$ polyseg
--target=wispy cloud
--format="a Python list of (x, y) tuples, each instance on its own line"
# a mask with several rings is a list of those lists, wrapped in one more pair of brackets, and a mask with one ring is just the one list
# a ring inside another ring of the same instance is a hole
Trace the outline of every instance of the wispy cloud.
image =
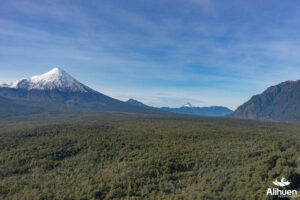
[(100, 1), (79, 2), (75, 1), (42, 1), (27, 0), (23, 1), (4, 1), (0, 8), (0, 81), (12, 81), (23, 76), (29, 76), (44, 72), (54, 66), (60, 66), (85, 83), (117, 98), (133, 97), (155, 106), (179, 106), (186, 101), (201, 105), (223, 105), (235, 108), (252, 95), (262, 92), (266, 87), (282, 81), (298, 79), (300, 75), (299, 63), (300, 43), (298, 23), (300, 3), (296, 1), (284, 4), (280, 1), (253, 1), (249, 2), (235, 1), (228, 2), (211, 0), (163, 1)]

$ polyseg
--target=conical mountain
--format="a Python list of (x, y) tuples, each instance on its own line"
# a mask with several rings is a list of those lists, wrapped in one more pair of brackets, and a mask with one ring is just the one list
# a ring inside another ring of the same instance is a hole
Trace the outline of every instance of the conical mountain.
[(150, 108), (145, 108), (115, 99), (96, 91), (81, 83), (63, 70), (59, 68), (55, 68), (44, 74), (24, 79), (8, 84), (0, 84), (0, 98), (4, 98), (6, 103), (0, 102), (0, 107), (8, 105), (7, 101), (14, 102), (14, 105), (18, 104), (20, 108), (21, 105), (27, 108), (36, 107), (43, 111), (47, 110), (53, 112), (61, 112), (81, 110), (88, 111), (104, 111), (127, 112), (140, 112), (138, 113), (158, 112)]
[(25, 79), (20, 80), (9, 84), (1, 84), (0, 87), (4, 87), (21, 89), (32, 90), (57, 90), (61, 91), (82, 92), (89, 92), (94, 91), (81, 83), (67, 73), (63, 70), (59, 68), (55, 68), (50, 71), (44, 74)]

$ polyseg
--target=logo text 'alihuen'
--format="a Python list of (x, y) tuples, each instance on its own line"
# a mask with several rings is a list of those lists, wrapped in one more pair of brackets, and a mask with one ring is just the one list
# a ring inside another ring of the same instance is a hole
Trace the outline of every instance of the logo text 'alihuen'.
[[(267, 191), (266, 195), (269, 195), (281, 197), (285, 197), (289, 198), (294, 197), (298, 197), (298, 191), (296, 190), (289, 190), (274, 188), (268, 188)], [(279, 182), (277, 179), (274, 182), (273, 180), (273, 184), (280, 187), (284, 187), (290, 185), (290, 182), (288, 181), (284, 178), (282, 178)]]

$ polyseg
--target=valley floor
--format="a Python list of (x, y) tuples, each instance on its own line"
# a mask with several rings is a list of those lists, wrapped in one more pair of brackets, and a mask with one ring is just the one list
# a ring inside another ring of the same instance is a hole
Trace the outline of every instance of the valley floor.
[(296, 124), (248, 121), (220, 118), (208, 118), (180, 116), (139, 115), (127, 114), (97, 114), (89, 116), (52, 120), (46, 122), (34, 120), (25, 122), (0, 121), (0, 199), (75, 199), (183, 199), (273, 199), (266, 195), (267, 187), (273, 187), (272, 182), (277, 178), (283, 177), (292, 182), (289, 188), (298, 188), (300, 184), (300, 126)]

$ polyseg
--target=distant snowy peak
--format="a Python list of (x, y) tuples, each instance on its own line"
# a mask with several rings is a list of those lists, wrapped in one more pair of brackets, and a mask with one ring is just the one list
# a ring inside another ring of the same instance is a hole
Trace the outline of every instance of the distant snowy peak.
[(21, 80), (8, 84), (0, 84), (0, 87), (16, 88), (20, 89), (33, 90), (57, 90), (61, 91), (82, 92), (89, 92), (93, 91), (93, 90), (79, 82), (60, 68), (55, 68), (50, 71), (44, 74), (38, 76), (34, 76), (30, 78)]
[(192, 107), (191, 103), (187, 102), (187, 103), (182, 106), (182, 107), (187, 108), (191, 108)]

